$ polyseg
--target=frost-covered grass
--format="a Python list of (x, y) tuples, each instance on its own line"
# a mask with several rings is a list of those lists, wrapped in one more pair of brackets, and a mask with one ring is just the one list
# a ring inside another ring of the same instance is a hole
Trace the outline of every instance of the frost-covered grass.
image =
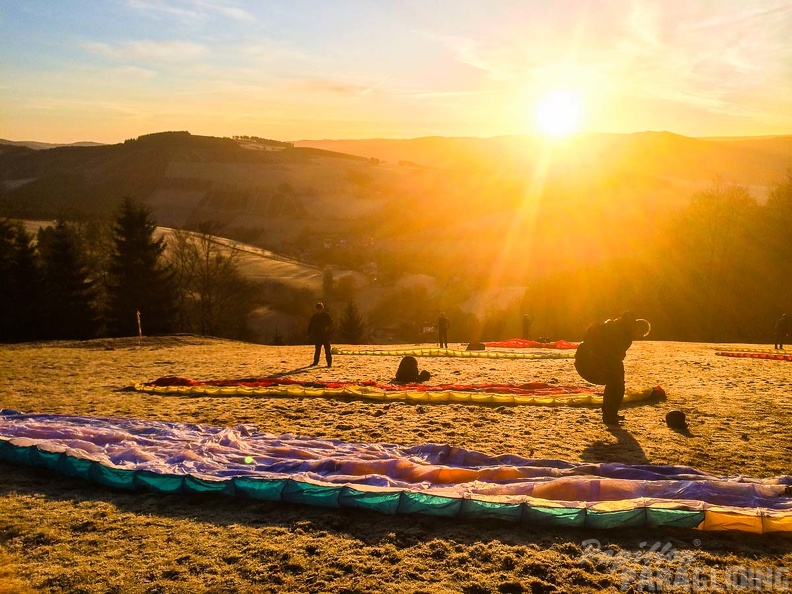
[[(0, 464), (0, 592), (430, 592), (621, 592), (623, 574), (604, 558), (586, 556), (584, 541), (595, 539), (625, 560), (636, 573), (649, 566), (652, 575), (674, 563), (658, 554), (640, 554), (654, 543), (667, 544), (722, 576), (733, 566), (762, 569), (784, 565), (792, 573), (792, 537), (664, 529), (607, 531), (552, 530), (520, 525), (413, 516), (387, 516), (352, 510), (332, 510), (217, 496), (193, 496), (122, 492), (41, 470)], [(255, 424), (263, 431), (358, 441), (380, 441), (404, 444), (440, 442), (483, 451), (579, 461), (690, 465), (716, 474), (764, 477), (790, 473), (792, 406), (789, 362), (716, 357), (714, 344), (640, 342), (632, 347), (625, 362), (629, 387), (664, 386), (668, 400), (627, 408), (624, 429), (610, 432), (600, 423), (598, 409), (384, 403), (348, 400), (229, 397), (154, 396), (127, 390), (134, 383), (168, 375), (213, 379), (283, 374), (296, 379), (390, 381), (400, 358), (336, 356), (333, 368), (303, 368), (312, 358), (312, 347), (275, 347), (182, 336), (144, 339), (142, 348), (132, 339), (0, 346), (0, 407), (32, 412), (187, 421), (218, 425)], [(581, 384), (570, 360), (540, 360), (419, 358), (419, 367), (432, 373), (431, 383), (538, 382)], [(692, 428), (689, 437), (669, 430), (663, 421), (667, 409), (684, 409)]]

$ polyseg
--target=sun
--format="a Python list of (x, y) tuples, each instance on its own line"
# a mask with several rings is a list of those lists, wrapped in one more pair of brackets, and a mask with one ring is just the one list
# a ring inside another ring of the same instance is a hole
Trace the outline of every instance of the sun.
[(570, 91), (562, 90), (549, 91), (541, 96), (535, 105), (534, 112), (534, 123), (537, 130), (547, 136), (560, 137), (574, 133), (579, 129), (582, 113), (582, 103), (579, 96)]

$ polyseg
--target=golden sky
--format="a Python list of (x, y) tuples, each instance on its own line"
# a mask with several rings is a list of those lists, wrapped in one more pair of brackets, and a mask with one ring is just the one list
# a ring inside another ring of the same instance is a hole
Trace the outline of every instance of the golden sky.
[(514, 134), (664, 130), (690, 136), (742, 136), (792, 134), (792, 2), (786, 0), (321, 0), (14, 0), (0, 3), (0, 138), (49, 142), (98, 141), (112, 143), (155, 131), (178, 130), (215, 136), (252, 135), (281, 140), (364, 138), (410, 138), (435, 135), (487, 137)]

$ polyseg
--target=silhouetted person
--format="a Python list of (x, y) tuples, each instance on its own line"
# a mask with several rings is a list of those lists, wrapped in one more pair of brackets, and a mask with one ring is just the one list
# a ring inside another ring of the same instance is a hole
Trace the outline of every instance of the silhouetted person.
[(315, 306), (315, 312), (312, 316), (309, 323), (307, 333), (313, 339), (315, 347), (314, 359), (311, 366), (316, 366), (319, 362), (322, 347), (324, 347), (327, 366), (331, 368), (332, 360), (330, 338), (333, 322), (332, 318), (329, 313), (325, 311), (323, 303), (317, 303)]
[(448, 348), (448, 331), (450, 323), (445, 313), (441, 313), (437, 321), (439, 341), (440, 348)]
[(775, 341), (774, 348), (779, 349), (783, 349), (784, 340), (788, 334), (789, 330), (789, 320), (785, 314), (782, 314), (780, 318), (776, 322), (774, 329), (774, 339)]
[(584, 379), (592, 383), (605, 386), (602, 409), (603, 423), (610, 425), (617, 424), (625, 418), (617, 413), (625, 395), (624, 358), (633, 340), (645, 337), (649, 334), (651, 327), (646, 319), (636, 319), (632, 312), (624, 312), (619, 318), (607, 320), (603, 323), (596, 323), (589, 326), (576, 352), (575, 359), (575, 368)]
[(534, 320), (534, 315), (524, 314), (522, 322), (522, 337), (525, 341), (530, 339), (530, 332), (531, 326)]
[(396, 373), (395, 380), (400, 383), (421, 383), (429, 380), (431, 376), (429, 372), (425, 370), (419, 372), (417, 359), (413, 356), (405, 356), (401, 360)]

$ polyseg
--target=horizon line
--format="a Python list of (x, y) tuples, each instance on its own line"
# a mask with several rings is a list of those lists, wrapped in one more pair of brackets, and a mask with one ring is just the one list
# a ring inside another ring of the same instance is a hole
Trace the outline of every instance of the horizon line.
[[(699, 140), (759, 140), (792, 136), (792, 132), (775, 134), (745, 135), (725, 135), (689, 136), (667, 130), (644, 130), (632, 132), (589, 132), (574, 134), (561, 138), (548, 140), (554, 143), (561, 143), (578, 138), (597, 136), (625, 136), (645, 134), (666, 134)], [(487, 140), (507, 138), (518, 138), (543, 139), (542, 135), (536, 134), (518, 133), (516, 134), (505, 134), (490, 136), (465, 136), (432, 135), (409, 137), (379, 137), (357, 138), (305, 138), (298, 140), (277, 140), (281, 142), (301, 143), (308, 142), (362, 142), (385, 141), (408, 141), (432, 139), (468, 139)], [(111, 146), (117, 144), (123, 144), (129, 138), (116, 142), (102, 142), (90, 140), (84, 140), (68, 142), (57, 142), (38, 140), (16, 140), (4, 138), (0, 138), (0, 143), (11, 144), (32, 144), (51, 145), (55, 147), (65, 147), (79, 145)], [(171, 132), (178, 132), (174, 130), (165, 130), (158, 132), (152, 132), (141, 134), (130, 139), (135, 139), (155, 134)], [(197, 134), (187, 131), (192, 136), (199, 136), (219, 138), (230, 138), (240, 135), (224, 136), (216, 136), (204, 134)]]

